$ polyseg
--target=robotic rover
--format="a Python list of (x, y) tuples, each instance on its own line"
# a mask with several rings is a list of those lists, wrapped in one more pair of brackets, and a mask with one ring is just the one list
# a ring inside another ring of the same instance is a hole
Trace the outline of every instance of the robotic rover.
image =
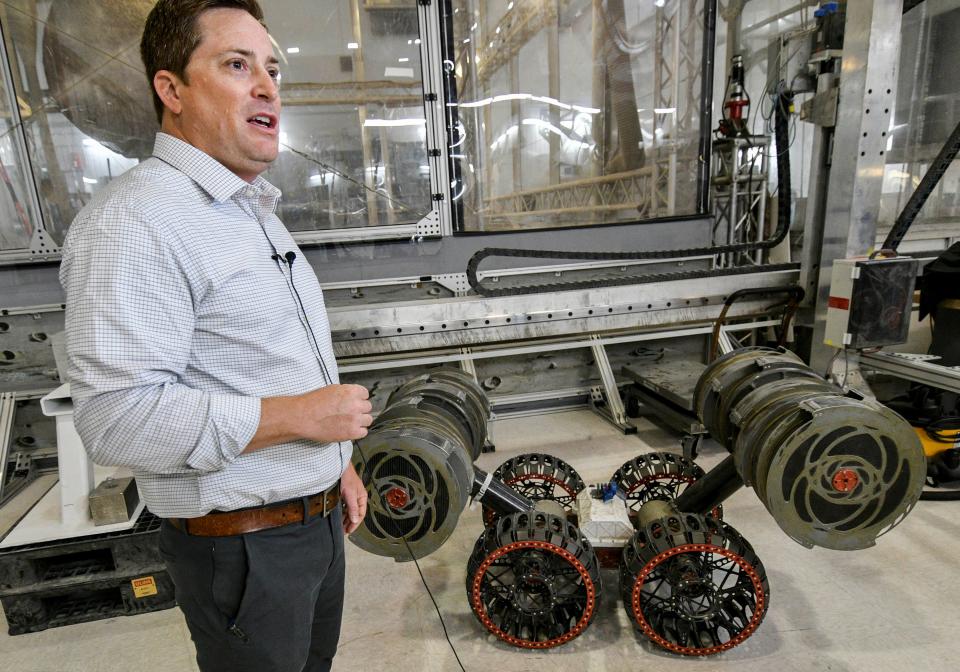
[(843, 391), (826, 382), (787, 350), (749, 347), (729, 353), (706, 367), (694, 394), (698, 414), (709, 433), (732, 453), (708, 473), (686, 457), (660, 452), (641, 455), (623, 464), (604, 485), (587, 486), (574, 468), (554, 456), (537, 453), (510, 458), (490, 475), (473, 466), (486, 440), (487, 399), (473, 379), (460, 371), (443, 369), (415, 378), (396, 389), (353, 457), (371, 496), (364, 524), (350, 538), (363, 549), (401, 561), (424, 557), (439, 548), (453, 531), (470, 497), (482, 502), (485, 527), (467, 562), (466, 593), (473, 612), (486, 631), (519, 648), (540, 649), (563, 645), (589, 627), (603, 593), (600, 567), (618, 568), (620, 597), (628, 616), (639, 632), (659, 647), (681, 655), (712, 655), (738, 646), (756, 631), (767, 611), (771, 594), (764, 567), (749, 543), (723, 518), (722, 501), (745, 485), (751, 487), (786, 534), (803, 545), (850, 551), (865, 548), (902, 520), (920, 497), (926, 470), (923, 449), (907, 422), (880, 404)]

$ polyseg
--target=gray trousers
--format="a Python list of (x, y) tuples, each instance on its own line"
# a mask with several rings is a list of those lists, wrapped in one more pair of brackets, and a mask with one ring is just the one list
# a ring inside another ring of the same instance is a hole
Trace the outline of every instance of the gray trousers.
[(164, 521), (159, 538), (160, 551), (175, 586), (175, 594), (196, 647), (198, 666), (202, 672), (328, 672), (336, 650), (340, 630), (344, 588), (344, 538), (340, 505), (325, 518), (315, 517), (309, 521), (238, 536), (220, 537), (190, 536)]

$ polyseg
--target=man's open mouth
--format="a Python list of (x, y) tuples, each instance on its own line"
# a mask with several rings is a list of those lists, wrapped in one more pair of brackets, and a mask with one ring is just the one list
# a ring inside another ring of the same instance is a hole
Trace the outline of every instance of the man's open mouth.
[(275, 128), (277, 124), (277, 120), (275, 117), (268, 115), (257, 115), (248, 119), (248, 122), (261, 127), (269, 129)]

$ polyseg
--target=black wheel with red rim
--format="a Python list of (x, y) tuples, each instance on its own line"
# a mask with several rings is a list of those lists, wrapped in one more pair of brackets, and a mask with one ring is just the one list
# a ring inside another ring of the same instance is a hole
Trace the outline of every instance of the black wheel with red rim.
[(734, 648), (752, 635), (763, 620), (769, 604), (770, 594), (764, 567), (748, 542), (732, 526), (708, 516), (681, 514), (656, 520), (639, 530), (624, 549), (620, 570), (620, 591), (627, 614), (641, 633), (656, 645), (677, 654), (697, 656), (713, 655)]
[(594, 550), (576, 527), (563, 518), (542, 512), (532, 511), (502, 516), (480, 536), (469, 559), (466, 584), (468, 600), (476, 617), (487, 630), (500, 639), (518, 648), (543, 649), (565, 644), (582, 633), (595, 615), (601, 592), (600, 571)]
[[(530, 453), (516, 456), (505, 461), (494, 471), (493, 477), (512, 488), (518, 493), (534, 501), (551, 500), (560, 504), (568, 514), (573, 513), (576, 496), (585, 488), (585, 483), (574, 468), (558, 458), (548, 454)], [(483, 518), (485, 526), (490, 527), (497, 519), (497, 514), (489, 507), (483, 506)]]
[[(637, 456), (623, 464), (614, 474), (611, 479), (624, 494), (631, 514), (636, 514), (645, 503), (654, 500), (673, 501), (692, 483), (704, 476), (704, 470), (692, 460), (677, 454), (665, 452), (652, 452)], [(718, 505), (708, 513), (717, 518), (722, 518), (722, 505)]]

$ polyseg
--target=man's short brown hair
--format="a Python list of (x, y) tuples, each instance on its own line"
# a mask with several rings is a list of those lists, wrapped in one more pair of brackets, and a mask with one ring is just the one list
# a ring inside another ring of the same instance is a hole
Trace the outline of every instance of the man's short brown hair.
[(263, 12), (257, 0), (159, 0), (147, 17), (140, 45), (141, 56), (150, 86), (158, 119), (162, 122), (164, 105), (153, 86), (154, 75), (161, 70), (170, 71), (186, 82), (186, 68), (193, 52), (199, 45), (201, 37), (197, 27), (197, 22), (201, 14), (211, 9), (224, 8), (240, 9), (249, 13), (263, 25), (264, 21)]

